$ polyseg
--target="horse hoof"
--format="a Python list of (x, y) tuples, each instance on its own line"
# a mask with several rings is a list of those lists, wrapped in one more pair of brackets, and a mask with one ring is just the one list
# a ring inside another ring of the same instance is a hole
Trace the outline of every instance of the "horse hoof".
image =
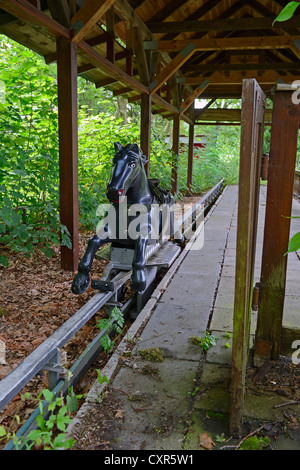
[(80, 273), (77, 273), (73, 280), (72, 284), (71, 289), (74, 294), (79, 295), (85, 292), (89, 285), (89, 276), (79, 272)]

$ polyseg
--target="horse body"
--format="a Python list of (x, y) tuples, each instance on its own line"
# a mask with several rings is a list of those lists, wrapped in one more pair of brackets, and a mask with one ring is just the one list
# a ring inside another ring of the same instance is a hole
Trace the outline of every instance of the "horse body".
[[(74, 278), (72, 285), (72, 292), (76, 294), (82, 294), (89, 285), (89, 275), (96, 252), (103, 244), (111, 242), (113, 246), (130, 248), (134, 249), (131, 283), (132, 289), (142, 293), (146, 286), (145, 269), (145, 253), (147, 244), (158, 241), (150, 236), (153, 220), (153, 205), (158, 205), (160, 201), (155, 196), (152, 191), (143, 166), (147, 161), (137, 144), (123, 146), (115, 142), (116, 153), (113, 160), (113, 166), (111, 179), (107, 186), (107, 197), (115, 212), (115, 219), (116, 223), (113, 230), (109, 223), (100, 223), (97, 228), (97, 234), (90, 238), (87, 248), (78, 266), (78, 272)], [(131, 210), (140, 207), (146, 209), (146, 214), (138, 225), (138, 230), (134, 237), (128, 228), (136, 221), (137, 215)], [(174, 200), (169, 193), (166, 201), (168, 206), (174, 205)], [(161, 215), (160, 213), (158, 233), (161, 233)], [(126, 228), (121, 222), (124, 218), (126, 214)], [(121, 202), (126, 198), (125, 206)]]

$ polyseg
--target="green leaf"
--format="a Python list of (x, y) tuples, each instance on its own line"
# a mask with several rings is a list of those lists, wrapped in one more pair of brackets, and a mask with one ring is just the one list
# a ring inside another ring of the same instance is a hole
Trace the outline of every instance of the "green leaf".
[(272, 25), (277, 21), (281, 22), (289, 20), (293, 15), (298, 6), (299, 6), (300, 2), (298, 2), (292, 1), (287, 4), (279, 14), (274, 21)]
[(0, 426), (0, 437), (2, 437), (6, 436), (7, 433), (6, 432), (5, 428), (2, 426)]
[(53, 399), (53, 394), (50, 390), (46, 389), (44, 390), (43, 391), (43, 395), (45, 399), (49, 402), (51, 402)]
[(77, 411), (78, 407), (78, 400), (76, 395), (70, 395), (72, 396), (67, 395), (66, 399), (68, 412), (73, 412)]
[(4, 265), (3, 266), (8, 268), (9, 266), (9, 262), (7, 258), (5, 256), (1, 255), (0, 256), (0, 264)]
[(288, 250), (286, 253), (294, 252), (300, 249), (300, 232), (297, 232), (290, 240), (288, 246)]

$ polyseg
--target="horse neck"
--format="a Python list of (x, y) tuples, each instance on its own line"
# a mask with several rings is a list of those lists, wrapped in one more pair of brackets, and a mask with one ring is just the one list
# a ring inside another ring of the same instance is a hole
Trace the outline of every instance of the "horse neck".
[(146, 174), (143, 167), (136, 178), (135, 177), (134, 183), (127, 192), (128, 203), (131, 204), (139, 203), (146, 204), (152, 203), (153, 199), (149, 186)]

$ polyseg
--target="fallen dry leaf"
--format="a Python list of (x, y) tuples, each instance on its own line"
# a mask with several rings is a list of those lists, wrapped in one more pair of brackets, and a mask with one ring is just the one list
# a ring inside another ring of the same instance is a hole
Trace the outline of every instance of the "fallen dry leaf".
[(123, 417), (124, 412), (123, 411), (122, 409), (118, 409), (116, 412), (115, 418), (117, 418), (122, 419)]
[(213, 446), (215, 446), (215, 444), (212, 440), (208, 433), (201, 433), (203, 434), (199, 434), (199, 447), (202, 447), (207, 450), (212, 450)]

